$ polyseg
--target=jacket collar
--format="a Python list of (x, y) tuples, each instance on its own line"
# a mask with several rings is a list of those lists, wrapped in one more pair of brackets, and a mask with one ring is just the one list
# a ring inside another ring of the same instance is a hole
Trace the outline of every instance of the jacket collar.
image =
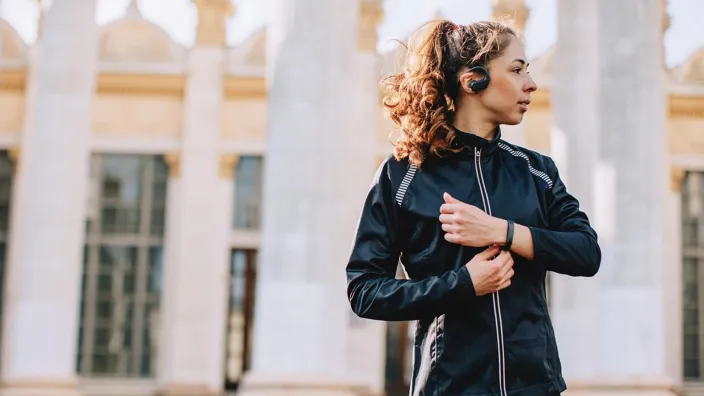
[(498, 143), (501, 139), (501, 128), (497, 126), (494, 136), (490, 141), (472, 133), (462, 131), (456, 128), (454, 128), (457, 138), (453, 144), (456, 147), (464, 146), (464, 148), (473, 152), (475, 148), (482, 150), (482, 155), (492, 154), (498, 147)]

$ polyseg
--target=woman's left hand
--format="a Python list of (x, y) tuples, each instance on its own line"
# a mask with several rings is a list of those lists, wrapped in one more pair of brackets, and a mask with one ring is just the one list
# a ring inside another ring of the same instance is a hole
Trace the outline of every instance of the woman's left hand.
[(495, 244), (503, 244), (505, 240), (507, 225), (506, 221), (489, 215), (482, 210), (475, 206), (464, 203), (452, 197), (448, 193), (444, 193), (443, 197), (445, 202), (440, 208), (441, 214), (439, 218), (442, 225), (442, 229), (446, 232), (445, 239), (449, 242), (471, 247), (482, 247)]

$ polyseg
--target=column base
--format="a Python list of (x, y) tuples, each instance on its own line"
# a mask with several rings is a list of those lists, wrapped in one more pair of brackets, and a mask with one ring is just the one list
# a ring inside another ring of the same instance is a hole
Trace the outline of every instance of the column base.
[(0, 396), (84, 396), (78, 386), (77, 382), (72, 380), (68, 381), (53, 381), (31, 380), (24, 380), (20, 381), (3, 381), (0, 385)]
[(157, 396), (221, 396), (225, 394), (224, 390), (212, 389), (204, 385), (184, 384), (172, 384), (161, 388), (157, 392)]
[(632, 377), (634, 378), (614, 379), (605, 379), (577, 380), (567, 381), (567, 389), (562, 396), (676, 396), (680, 395), (681, 388), (680, 384), (674, 382), (667, 378), (647, 377)]
[(267, 376), (260, 374), (247, 373), (244, 377), (237, 393), (238, 396), (377, 396), (368, 387), (338, 379), (329, 379), (298, 377)]

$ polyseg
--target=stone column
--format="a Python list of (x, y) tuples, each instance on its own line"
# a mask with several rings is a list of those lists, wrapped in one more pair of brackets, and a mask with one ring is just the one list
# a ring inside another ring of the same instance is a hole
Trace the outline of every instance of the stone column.
[(344, 265), (347, 261), (360, 206), (370, 182), (369, 161), (375, 150), (367, 145), (357, 124), (361, 120), (356, 109), (357, 26), (359, 3), (347, 0), (277, 0), (271, 4), (272, 20), (268, 33), (269, 45), (269, 141), (266, 161), (261, 254), (259, 260), (252, 369), (244, 379), (242, 395), (351, 395), (356, 387), (366, 387), (348, 373), (347, 345), (349, 316), (349, 305), (345, 295)]
[(681, 265), (679, 258), (664, 256), (664, 219), (667, 189), (668, 147), (666, 140), (666, 106), (665, 77), (662, 67), (662, 14), (659, 0), (639, 0), (619, 1), (599, 0), (599, 47), (600, 71), (598, 100), (600, 117), (600, 167), (604, 170), (594, 189), (599, 192), (598, 222), (604, 255), (600, 279), (599, 307), (600, 317), (595, 335), (601, 341), (598, 353), (600, 363), (595, 371), (598, 375), (612, 377), (617, 384), (645, 386), (638, 394), (670, 394), (673, 380), (666, 371), (667, 344), (664, 281), (674, 265)]
[(664, 230), (665, 254), (665, 262), (669, 266), (663, 275), (664, 288), (663, 293), (665, 306), (664, 325), (664, 333), (666, 340), (665, 348), (667, 354), (665, 360), (665, 372), (677, 382), (681, 382), (683, 375), (683, 297), (682, 222), (682, 194), (685, 169), (679, 166), (669, 166), (669, 187), (664, 208), (665, 226)]
[[(663, 263), (669, 263), (663, 276), (663, 283), (664, 309), (665, 313), (664, 318), (666, 342), (665, 347), (666, 352), (665, 371), (674, 382), (680, 387), (683, 375), (683, 304), (682, 215), (682, 185), (685, 175), (685, 169), (679, 166), (672, 165), (668, 162), (666, 166), (670, 183), (666, 195), (664, 208), (665, 226), (664, 232), (665, 252)], [(671, 25), (671, 15), (667, 11), (669, 0), (660, 0), (662, 16), (661, 59), (662, 72), (665, 76), (669, 73), (666, 63), (666, 53), (664, 37)], [(670, 108), (670, 95), (666, 88), (665, 97), (666, 108)], [(665, 131), (667, 135), (667, 125)]]
[[(551, 89), (551, 100), (555, 123), (551, 132), (551, 155), (557, 163), (561, 177), (569, 190), (580, 202), (581, 207), (594, 223), (595, 219), (594, 195), (599, 149), (599, 111), (598, 104), (599, 60), (597, 36), (598, 32), (598, 0), (558, 0), (558, 29), (552, 68), (553, 72), (553, 83)], [(599, 340), (594, 338), (595, 323), (598, 319), (598, 278), (574, 278), (550, 272), (550, 305), (552, 318), (556, 333), (565, 376), (567, 380), (591, 377), (598, 358), (596, 354)]]
[(44, 34), (39, 41), (35, 59), (31, 66), (26, 95), (26, 123), (19, 154), (15, 185), (13, 189), (10, 239), (3, 324), (2, 345), (1, 395), (78, 395), (78, 390), (75, 378), (81, 274), (84, 243), (92, 113), (96, 79), (98, 30), (95, 19), (96, 0), (55, 0), (44, 19)]
[(229, 237), (232, 227), (233, 195), (232, 172), (222, 172), (221, 164), (225, 159), (220, 152), (219, 145), (226, 50), (225, 45), (225, 23), (232, 11), (230, 0), (195, 0), (199, 17), (196, 44), (190, 55), (184, 102), (184, 128), (177, 172), (172, 171), (169, 192), (166, 244), (167, 248), (162, 321), (161, 325), (158, 381), (161, 395), (218, 395), (223, 393), (226, 319), (227, 315), (229, 260)]
[[(525, 5), (525, 0), (492, 0), (492, 18), (510, 18), (515, 24), (520, 33), (524, 34), (527, 21), (530, 14), (529, 8)], [(519, 146), (525, 146), (527, 141), (524, 123), (516, 125), (504, 125), (501, 127), (503, 139)], [(530, 110), (524, 117), (527, 118), (531, 116)]]
[(492, 18), (502, 18), (507, 17), (513, 20), (519, 30), (523, 33), (525, 32), (526, 24), (530, 14), (530, 10), (526, 5), (524, 0), (492, 0)]
[[(379, 144), (377, 139), (381, 113), (379, 93), (379, 83), (381, 76), (381, 58), (377, 51), (378, 35), (378, 28), (383, 19), (383, 5), (381, 0), (360, 0), (359, 20), (358, 27), (355, 84), (357, 102), (349, 109), (356, 114), (354, 124), (358, 145), (369, 147), (355, 163), (366, 165), (368, 179), (371, 180), (379, 164), (376, 148)], [(349, 315), (347, 351), (347, 372), (350, 376), (366, 386), (375, 394), (382, 394), (385, 386), (385, 376), (386, 326), (385, 322), (358, 319), (348, 306)]]
[[(668, 332), (672, 327), (668, 322), (666, 291), (675, 267), (681, 265), (679, 257), (669, 257), (665, 244), (665, 226), (668, 158), (665, 128), (666, 94), (661, 59), (662, 14), (659, 0), (633, 0), (625, 1), (597, 0), (598, 33), (587, 37), (596, 37), (598, 68), (595, 91), (574, 91), (571, 99), (594, 96), (596, 100), (596, 121), (598, 125), (598, 149), (584, 143), (572, 152), (597, 150), (595, 171), (587, 178), (586, 159), (595, 157), (585, 153), (569, 160), (569, 188), (586, 199), (587, 209), (591, 205), (603, 255), (601, 270), (595, 279), (578, 280), (574, 298), (580, 301), (571, 312), (565, 309), (557, 331), (561, 350), (565, 351), (569, 395), (673, 395), (676, 382), (668, 364)], [(575, 41), (570, 45), (588, 54), (594, 43)], [(564, 324), (570, 316), (576, 321), (585, 325), (581, 332)], [(591, 203), (583, 183), (590, 184), (595, 194)], [(586, 75), (580, 73), (570, 78), (569, 83), (575, 85)], [(561, 7), (574, 7), (578, 3), (566, 0), (559, 3)], [(591, 107), (575, 110), (588, 115)], [(557, 20), (570, 20), (569, 16), (561, 14)], [(578, 344), (584, 346), (580, 357)], [(564, 294), (554, 299), (567, 299)], [(562, 68), (556, 64), (556, 72)]]

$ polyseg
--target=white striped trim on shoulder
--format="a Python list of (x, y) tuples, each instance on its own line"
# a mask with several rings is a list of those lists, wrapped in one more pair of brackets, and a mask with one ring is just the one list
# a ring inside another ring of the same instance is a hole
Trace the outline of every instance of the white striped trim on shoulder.
[(553, 188), (553, 182), (547, 174), (541, 171), (539, 171), (533, 168), (527, 155), (520, 151), (513, 149), (504, 143), (498, 142), (499, 147), (513, 155), (513, 156), (523, 158), (527, 162), (529, 170), (532, 174), (543, 180), (547, 183), (549, 188)]
[(395, 198), (398, 205), (401, 206), (406, 192), (416, 172), (417, 168), (416, 164), (411, 164), (408, 169), (404, 177), (396, 194)]

